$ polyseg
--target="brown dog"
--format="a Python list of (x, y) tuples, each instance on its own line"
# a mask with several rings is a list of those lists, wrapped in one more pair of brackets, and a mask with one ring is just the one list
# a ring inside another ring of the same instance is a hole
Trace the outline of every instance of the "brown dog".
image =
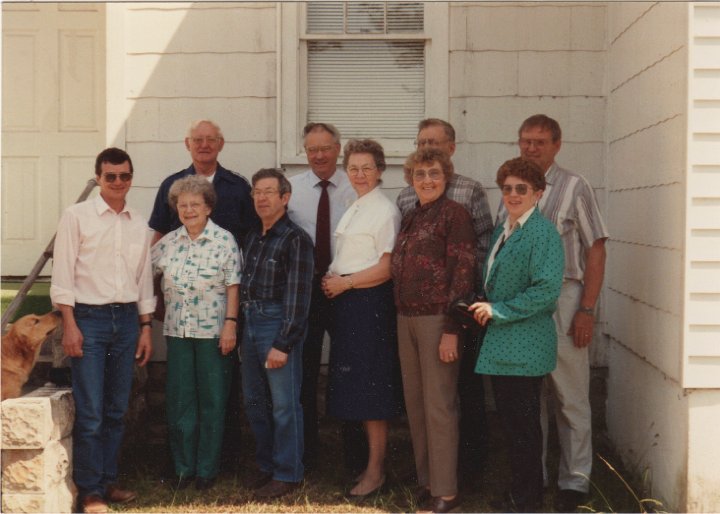
[(38, 357), (42, 344), (46, 339), (61, 323), (61, 316), (59, 312), (55, 311), (42, 316), (31, 314), (24, 316), (15, 322), (8, 333), (2, 337), (2, 373), (1, 377), (2, 383), (1, 388), (3, 400), (20, 396), (22, 386), (26, 383)]

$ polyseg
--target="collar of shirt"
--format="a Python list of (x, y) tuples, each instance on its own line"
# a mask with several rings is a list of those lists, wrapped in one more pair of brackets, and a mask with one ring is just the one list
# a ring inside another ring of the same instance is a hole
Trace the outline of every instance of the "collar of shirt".
[(105, 212), (109, 211), (114, 214), (125, 214), (131, 219), (133, 218), (132, 213), (126, 200), (122, 210), (118, 213), (115, 212), (104, 200), (100, 194), (95, 199), (95, 208), (98, 216), (102, 216)]
[[(210, 240), (212, 239), (210, 234), (216, 229), (216, 225), (209, 217), (202, 233), (193, 241), (197, 241), (201, 239), (206, 239)], [(175, 238), (176, 240), (181, 238), (191, 240), (186, 228), (183, 224), (176, 232)]]
[(281, 218), (276, 221), (264, 235), (262, 234), (263, 228), (262, 221), (259, 221), (255, 226), (253, 230), (258, 238), (266, 237), (272, 235), (278, 235), (283, 233), (287, 229), (287, 225), (290, 220), (286, 211)]
[(558, 171), (558, 166), (556, 162), (553, 162), (548, 170), (546, 171), (545, 176), (545, 180), (548, 185), (552, 184), (555, 182)]
[(509, 218), (505, 219), (503, 227), (504, 227), (504, 238), (506, 241), (518, 226), (522, 228), (532, 214), (537, 208), (537, 206), (533, 206), (533, 207), (524, 213), (515, 223), (512, 227), (509, 224)]

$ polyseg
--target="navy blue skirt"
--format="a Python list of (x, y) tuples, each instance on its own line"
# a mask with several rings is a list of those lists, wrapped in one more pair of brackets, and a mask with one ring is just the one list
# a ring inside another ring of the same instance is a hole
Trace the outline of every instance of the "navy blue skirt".
[(395, 417), (402, 413), (402, 387), (397, 347), (396, 311), (394, 304), (392, 280), (374, 287), (348, 290), (332, 301), (333, 317), (333, 337), (331, 343), (327, 395), (327, 413), (340, 419), (349, 420), (381, 420)]

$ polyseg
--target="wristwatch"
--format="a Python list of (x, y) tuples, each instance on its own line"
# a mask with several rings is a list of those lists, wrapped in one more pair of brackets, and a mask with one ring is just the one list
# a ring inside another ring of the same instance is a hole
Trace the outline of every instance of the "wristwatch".
[(581, 305), (577, 310), (579, 312), (589, 315), (594, 316), (594, 308), (589, 307), (585, 307)]

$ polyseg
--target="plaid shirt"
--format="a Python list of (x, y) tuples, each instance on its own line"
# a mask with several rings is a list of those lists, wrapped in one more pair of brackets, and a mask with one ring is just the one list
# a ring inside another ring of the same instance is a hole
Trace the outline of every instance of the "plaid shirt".
[[(454, 173), (447, 186), (446, 197), (462, 205), (471, 215), (476, 242), (476, 292), (482, 291), (482, 266), (485, 260), (494, 226), (486, 192), (480, 183), (473, 179)], [(413, 187), (409, 186), (401, 191), (397, 199), (397, 205), (404, 217), (417, 206), (418, 198)]]
[(257, 225), (246, 235), (244, 247), (244, 268), (241, 275), (240, 290), (240, 302), (263, 301), (272, 301), (283, 304), (282, 327), (271, 346), (287, 354), (297, 344), (304, 340), (309, 311), (314, 270), (313, 245), (310, 237), (285, 214), (263, 236), (261, 226)]

